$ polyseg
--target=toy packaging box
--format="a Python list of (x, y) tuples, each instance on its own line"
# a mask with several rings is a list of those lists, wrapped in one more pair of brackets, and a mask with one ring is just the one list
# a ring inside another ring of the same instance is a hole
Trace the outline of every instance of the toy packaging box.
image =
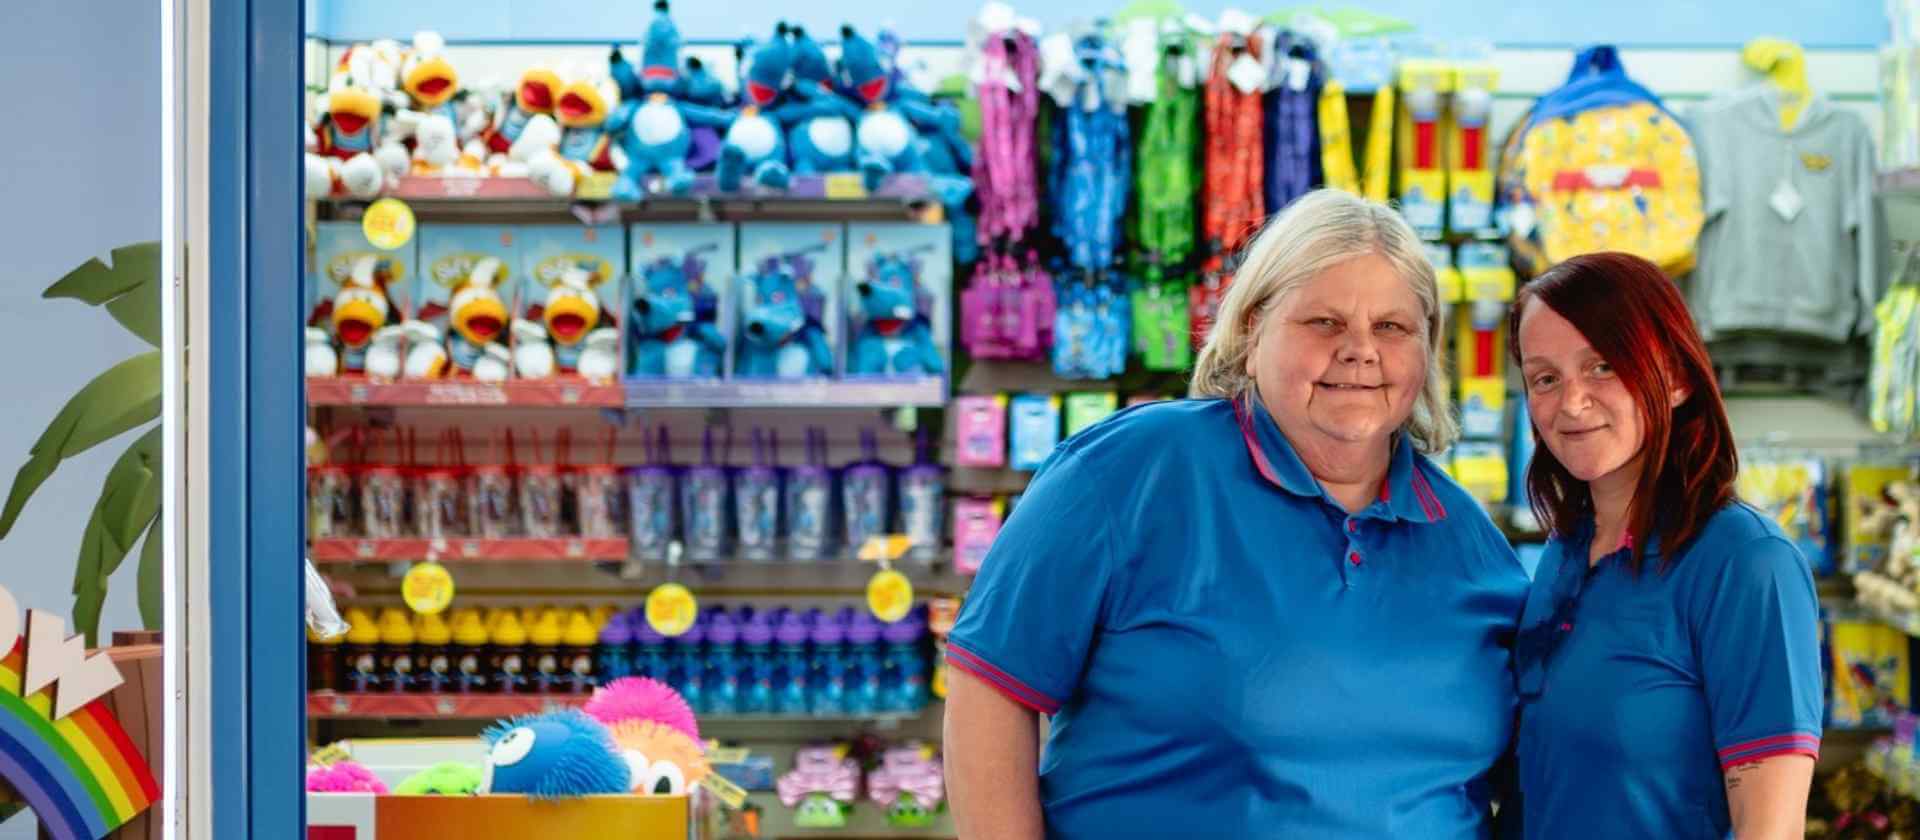
[(636, 224), (629, 229), (629, 288), (625, 370), (630, 378), (720, 379), (728, 368), (734, 319), (731, 292), (736, 274), (736, 229), (726, 224), (675, 223), (671, 224)]
[[(511, 227), (492, 225), (431, 225), (418, 230), (421, 269), (414, 287), (419, 320), (434, 329), (414, 337), (417, 342), (437, 341), (445, 346), (446, 375), (464, 375), (486, 370), (488, 356), (503, 364), (509, 341), (508, 331), (525, 274), (520, 263), (518, 238)], [(434, 377), (442, 372), (424, 370), (416, 363), (408, 373), (415, 377)]]
[(1891, 726), (1896, 715), (1913, 707), (1913, 647), (1916, 641), (1897, 629), (1875, 622), (1836, 619), (1830, 626), (1828, 654), (1831, 680), (1831, 693), (1828, 712), (1828, 727), (1839, 729), (1881, 728)]
[(625, 302), (623, 288), (626, 254), (624, 231), (620, 226), (540, 225), (518, 227), (524, 281), (521, 292), (515, 350), (516, 360), (529, 362), (530, 369), (522, 374), (538, 379), (546, 354), (537, 347), (543, 343), (551, 350), (552, 372), (581, 375), (596, 381), (613, 380), (619, 373), (620, 317)]
[(833, 314), (842, 312), (840, 298), (845, 268), (846, 229), (842, 223), (744, 222), (738, 228), (739, 256), (736, 289), (736, 325), (732, 368), (737, 379), (807, 379), (833, 376), (840, 372), (841, 319)]
[[(390, 251), (377, 248), (366, 239), (359, 222), (318, 222), (315, 231), (313, 267), (307, 287), (308, 327), (322, 331), (337, 360), (333, 370), (318, 373), (365, 373), (384, 378), (397, 378), (405, 341), (400, 327), (413, 313), (411, 288), (417, 264), (416, 241)], [(309, 344), (323, 339), (310, 333)]]
[(1820, 459), (1811, 457), (1780, 457), (1743, 453), (1735, 485), (1737, 496), (1769, 515), (1807, 559), (1816, 576), (1833, 574), (1835, 569), (1828, 515), (1826, 466)]
[(847, 339), (844, 370), (847, 376), (899, 377), (940, 376), (947, 372), (951, 341), (950, 329), (953, 292), (951, 228), (945, 224), (865, 222), (848, 224), (844, 328)]
[(1848, 551), (1840, 564), (1840, 573), (1847, 574), (1878, 570), (1884, 565), (1889, 551), (1891, 535), (1888, 527), (1872, 527), (1875, 511), (1885, 504), (1885, 492), (1888, 484), (1910, 478), (1913, 469), (1903, 464), (1881, 464), (1857, 463), (1846, 468), (1843, 488), (1844, 506), (1842, 514), (1843, 532), (1842, 541)]

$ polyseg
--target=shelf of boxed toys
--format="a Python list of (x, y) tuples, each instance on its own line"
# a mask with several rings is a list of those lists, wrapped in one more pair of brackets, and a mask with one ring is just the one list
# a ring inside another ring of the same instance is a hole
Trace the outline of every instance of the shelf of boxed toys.
[[(709, 178), (698, 178), (688, 195), (659, 194), (636, 202), (559, 198), (525, 178), (485, 178), (450, 176), (408, 176), (383, 196), (406, 201), (418, 222), (520, 223), (575, 220), (585, 223), (652, 221), (708, 221), (837, 219), (842, 220), (938, 220), (941, 208), (931, 195), (925, 177), (900, 174), (889, 178), (869, 193), (855, 176), (799, 176), (787, 191), (751, 190), (721, 193)], [(324, 199), (316, 202), (316, 215), (323, 220), (356, 220), (370, 202), (357, 199)]]
[(947, 380), (938, 376), (906, 379), (722, 380), (709, 381), (667, 380), (598, 384), (574, 377), (545, 381), (515, 380), (499, 383), (448, 380), (427, 382), (379, 382), (360, 377), (317, 377), (306, 380), (309, 406), (404, 407), (725, 408), (845, 408), (940, 407), (947, 399)]
[[(486, 720), (541, 713), (583, 705), (589, 696), (572, 694), (468, 695), (456, 694), (343, 693), (328, 691), (314, 691), (308, 697), (308, 718), (319, 720), (395, 720), (399, 719)], [(781, 724), (804, 723), (839, 724), (874, 724), (882, 728), (893, 727), (924, 715), (923, 711), (907, 713), (878, 713), (873, 715), (820, 717), (800, 715), (754, 714), (700, 716), (700, 724)]]
[(569, 562), (626, 560), (630, 544), (626, 538), (568, 538), (454, 538), (437, 540), (424, 538), (373, 539), (351, 538), (330, 538), (313, 540), (308, 554), (315, 564), (402, 562), (434, 558), (444, 563), (497, 562)]

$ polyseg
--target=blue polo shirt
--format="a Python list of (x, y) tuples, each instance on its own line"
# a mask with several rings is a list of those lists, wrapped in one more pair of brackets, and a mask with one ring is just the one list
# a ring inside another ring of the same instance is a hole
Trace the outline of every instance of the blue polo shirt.
[(987, 556), (949, 638), (948, 662), (1052, 720), (1039, 769), (1041, 798), (1050, 838), (1188, 837), (1477, 838), (1487, 830), (1490, 769), (1509, 746), (1515, 708), (1510, 653), (1528, 582), (1510, 547), (1472, 499), (1400, 436), (1381, 499), (1351, 516), (1323, 492), (1257, 399), (1154, 403), (1122, 411), (1063, 442), (1037, 474)]
[(1724, 771), (1738, 764), (1786, 754), (1818, 755), (1823, 706), (1816, 589), (1807, 562), (1772, 520), (1745, 504), (1733, 503), (1716, 512), (1666, 572), (1657, 545), (1650, 545), (1638, 576), (1627, 566), (1624, 546), (1588, 568), (1592, 524), (1548, 546), (1529, 598), (1516, 657), (1516, 677), (1523, 704), (1517, 749), (1526, 838), (1731, 838)]

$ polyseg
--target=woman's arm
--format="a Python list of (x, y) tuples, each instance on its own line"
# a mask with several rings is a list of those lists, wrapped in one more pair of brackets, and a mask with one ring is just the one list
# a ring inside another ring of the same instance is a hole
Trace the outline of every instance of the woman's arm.
[(1805, 815), (1815, 761), (1810, 755), (1777, 755), (1758, 761), (1736, 765), (1726, 770), (1724, 776), (1730, 814), (1736, 840), (1797, 840), (1805, 836)]
[(959, 840), (1042, 840), (1045, 834), (1038, 789), (1038, 715), (962, 669), (949, 668), (943, 743), (947, 786)]

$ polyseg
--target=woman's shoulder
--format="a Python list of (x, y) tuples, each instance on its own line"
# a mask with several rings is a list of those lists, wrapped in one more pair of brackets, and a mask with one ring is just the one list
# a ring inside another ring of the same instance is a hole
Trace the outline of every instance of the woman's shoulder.
[[(1167, 400), (1128, 406), (1079, 431), (1062, 444), (1062, 453), (1084, 461), (1138, 461), (1151, 456), (1169, 454), (1191, 454), (1198, 442), (1216, 442), (1220, 433), (1237, 428), (1232, 404), (1226, 399), (1203, 398)], [(1238, 446), (1240, 440), (1236, 434), (1232, 439)]]
[(1678, 564), (1682, 572), (1696, 578), (1725, 581), (1735, 579), (1771, 579), (1783, 574), (1811, 579), (1811, 567), (1799, 549), (1772, 518), (1750, 505), (1736, 499), (1724, 505), (1710, 516), (1687, 547)]

